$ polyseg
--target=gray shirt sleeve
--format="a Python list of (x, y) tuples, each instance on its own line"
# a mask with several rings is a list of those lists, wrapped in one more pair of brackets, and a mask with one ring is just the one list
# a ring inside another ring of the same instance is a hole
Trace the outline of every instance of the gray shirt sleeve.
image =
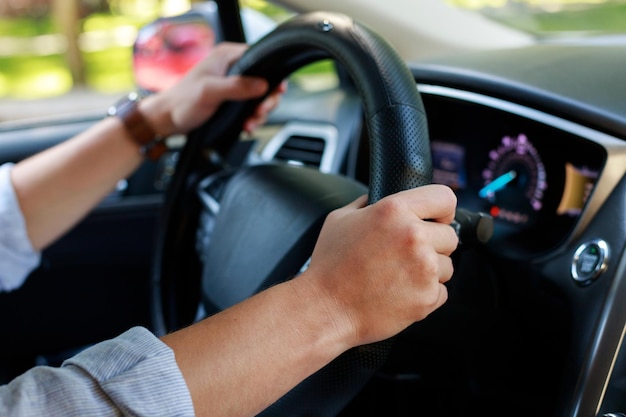
[(4, 386), (0, 386), (0, 415), (9, 417), (18, 416), (136, 416), (194, 416), (194, 411), (190, 393), (175, 360), (173, 351), (144, 327), (135, 327), (115, 338), (90, 347), (67, 361), (59, 368), (40, 366), (33, 368)]
[(22, 214), (9, 176), (12, 164), (5, 164), (0, 166), (0, 292), (13, 290), (21, 286), (28, 275), (40, 263), (40, 253), (34, 250), (28, 237), (24, 218)]

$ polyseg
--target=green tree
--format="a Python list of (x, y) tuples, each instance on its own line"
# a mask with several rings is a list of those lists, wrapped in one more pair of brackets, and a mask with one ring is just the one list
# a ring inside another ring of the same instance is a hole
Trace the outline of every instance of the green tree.
[(85, 73), (85, 68), (79, 45), (80, 23), (79, 0), (52, 0), (52, 18), (57, 31), (63, 35), (67, 43), (65, 58), (73, 80), (74, 85), (84, 85), (86, 80)]

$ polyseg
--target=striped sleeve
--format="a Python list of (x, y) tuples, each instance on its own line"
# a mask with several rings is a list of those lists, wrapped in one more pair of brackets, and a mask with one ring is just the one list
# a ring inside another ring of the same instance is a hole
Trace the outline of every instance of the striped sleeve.
[(94, 345), (68, 360), (59, 368), (41, 366), (33, 368), (7, 385), (0, 387), (0, 415), (5, 416), (137, 416), (193, 416), (194, 412), (190, 394), (175, 360), (174, 352), (144, 327), (135, 327), (116, 338)]

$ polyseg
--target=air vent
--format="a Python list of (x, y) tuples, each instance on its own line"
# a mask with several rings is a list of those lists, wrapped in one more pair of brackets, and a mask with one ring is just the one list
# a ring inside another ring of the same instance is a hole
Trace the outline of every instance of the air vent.
[(275, 155), (275, 159), (281, 160), (293, 163), (306, 165), (307, 166), (320, 167), (326, 143), (324, 139), (316, 137), (300, 136), (290, 136), (278, 150)]
[(261, 154), (262, 160), (269, 161), (277, 160), (299, 165), (314, 167), (323, 172), (332, 172), (338, 139), (338, 132), (334, 126), (326, 124), (299, 122), (292, 122), (287, 124), (273, 137), (268, 142)]

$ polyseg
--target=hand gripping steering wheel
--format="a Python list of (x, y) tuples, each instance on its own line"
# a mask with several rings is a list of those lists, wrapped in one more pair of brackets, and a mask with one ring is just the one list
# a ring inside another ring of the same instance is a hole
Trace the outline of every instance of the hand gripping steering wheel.
[[(265, 77), (273, 88), (295, 70), (320, 59), (332, 58), (342, 65), (351, 77), (362, 99), (370, 142), (370, 179), (369, 188), (343, 177), (319, 173), (312, 169), (273, 165), (244, 167), (226, 175), (217, 171), (215, 160), (229, 151), (238, 138), (244, 122), (261, 100), (225, 103), (212, 118), (191, 134), (181, 153), (167, 194), (156, 252), (153, 285), (153, 316), (156, 333), (164, 333), (193, 322), (199, 303), (210, 314), (232, 305), (279, 280), (284, 280), (296, 274), (310, 254), (323, 220), (328, 212), (369, 191), (370, 204), (395, 192), (431, 183), (432, 169), (426, 117), (414, 78), (401, 58), (385, 40), (365, 26), (344, 15), (325, 12), (315, 12), (298, 16), (282, 24), (247, 50), (230, 72)], [(335, 416), (350, 401), (385, 360), (391, 343), (385, 341), (351, 349), (296, 387), (262, 414), (271, 416)], [(197, 243), (207, 225), (202, 219), (203, 206), (197, 195), (198, 184), (206, 177), (219, 179), (210, 186), (219, 190), (219, 211), (211, 221), (209, 250), (197, 255)], [(298, 232), (290, 233), (280, 223), (281, 218), (287, 218), (290, 225), (298, 224)]]

